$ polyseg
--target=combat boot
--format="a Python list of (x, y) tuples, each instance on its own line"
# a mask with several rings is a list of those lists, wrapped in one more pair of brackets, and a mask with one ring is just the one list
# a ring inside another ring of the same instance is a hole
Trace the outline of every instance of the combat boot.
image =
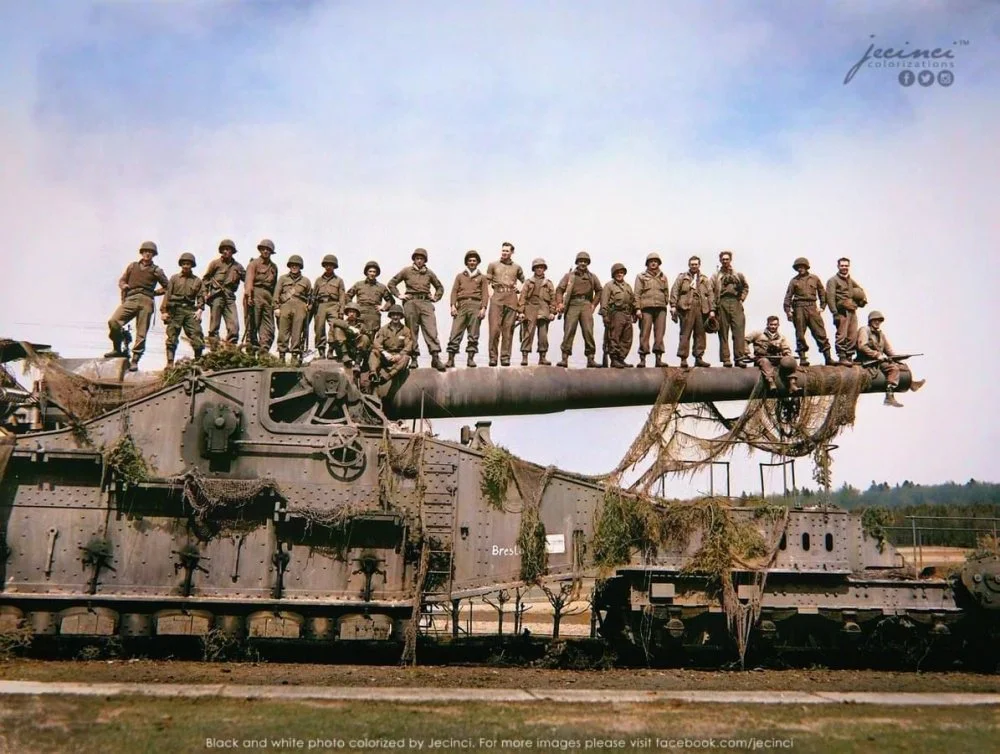
[(203, 348), (195, 348), (194, 351), (194, 357), (195, 359), (199, 359), (202, 357), (203, 353)]
[(490, 359), (488, 363), (488, 366), (492, 367), (496, 367), (498, 363), (495, 359)]
[(726, 361), (724, 361), (722, 365), (726, 368), (732, 368), (733, 366), (732, 362)]
[(467, 360), (467, 368), (476, 368), (477, 366), (475, 362), (475, 354), (469, 352)]
[(646, 354), (639, 354), (639, 361), (637, 365), (636, 364), (637, 368), (646, 368)]
[(701, 357), (696, 357), (694, 363), (696, 367), (700, 367), (707, 368), (711, 366), (708, 362), (704, 361)]
[(552, 363), (548, 361), (545, 354), (539, 354), (538, 360), (538, 364), (544, 366), (548, 366)]
[(884, 401), (884, 405), (896, 407), (903, 407), (903, 404), (899, 403), (894, 394), (895, 388), (890, 386), (891, 387), (887, 387)]
[(508, 358), (501, 358), (500, 365), (503, 367), (509, 367), (510, 365), (510, 359)]
[(662, 355), (663, 354), (657, 353), (655, 355), (655, 360), (654, 367), (658, 368), (662, 368), (668, 366), (663, 360)]
[(600, 368), (601, 365), (596, 361), (593, 355), (589, 355), (587, 358), (586, 368)]
[(838, 363), (833, 357), (829, 348), (823, 352), (826, 367), (827, 366), (834, 366), (838, 364)]
[(139, 355), (133, 354), (131, 358), (130, 363), (128, 367), (128, 371), (133, 372), (138, 371), (138, 364), (140, 357)]
[(568, 361), (570, 354), (563, 351), (562, 356), (562, 360), (557, 363), (557, 367), (568, 368)]
[(680, 364), (680, 368), (684, 369), (688, 369), (689, 368), (689, 364), (687, 359), (681, 359)]
[(278, 357), (281, 364), (286, 364), (286, 358), (287, 354), (284, 352), (279, 352)]
[(445, 365), (440, 361), (438, 352), (431, 355), (431, 368), (441, 372), (447, 371)]
[(919, 391), (924, 385), (926, 381), (925, 379), (921, 379), (917, 380), (911, 380), (910, 390), (913, 392)]
[(342, 362), (344, 367), (348, 369), (354, 369), (354, 361), (349, 357), (345, 357)]
[(448, 358), (446, 364), (446, 368), (455, 368), (455, 354), (450, 352), (449, 353)]
[(119, 349), (115, 349), (104, 354), (104, 358), (119, 358), (124, 357), (125, 354)]
[(803, 392), (803, 389), (798, 385), (797, 376), (789, 376), (787, 380), (788, 390), (789, 395), (797, 395)]
[(804, 352), (799, 354), (799, 365), (802, 367), (807, 367), (811, 365), (805, 353)]
[(174, 366), (175, 358), (175, 351), (166, 351), (166, 367), (169, 368)]
[(777, 391), (777, 386), (775, 380), (771, 377), (766, 378), (769, 390), (772, 391)]
[(528, 352), (522, 352), (522, 355), (521, 366), (527, 366), (529, 365), (528, 356)]
[(616, 369), (621, 369), (625, 367), (625, 364), (621, 361), (616, 359), (612, 359), (610, 364), (611, 368)]

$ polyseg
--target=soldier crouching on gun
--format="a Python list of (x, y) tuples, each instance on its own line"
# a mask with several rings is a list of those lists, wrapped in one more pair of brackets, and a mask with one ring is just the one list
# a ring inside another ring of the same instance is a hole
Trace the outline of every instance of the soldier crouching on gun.
[(134, 318), (136, 321), (136, 339), (132, 351), (129, 371), (138, 371), (138, 362), (144, 353), (146, 337), (153, 313), (155, 296), (162, 295), (169, 283), (163, 270), (153, 263), (153, 259), (158, 253), (156, 244), (148, 240), (140, 245), (140, 261), (129, 263), (118, 282), (121, 293), (121, 302), (109, 320), (109, 336), (113, 345), (113, 350), (105, 355), (106, 359), (125, 356), (122, 346), (125, 336), (122, 328)]
[(196, 260), (193, 254), (186, 252), (181, 254), (178, 261), (181, 271), (170, 278), (161, 307), (162, 320), (167, 325), (166, 344), (166, 360), (167, 368), (173, 366), (180, 333), (182, 329), (190, 342), (193, 349), (195, 358), (200, 358), (203, 352), (204, 342), (201, 324), (201, 318), (204, 308), (203, 281), (192, 273), (193, 269), (196, 265)]
[[(346, 287), (342, 278), (338, 277), (335, 272), (339, 265), (336, 255), (328, 254), (322, 260), (323, 274), (315, 280), (313, 289), (314, 333), (314, 345), (319, 358), (334, 358), (338, 360), (342, 358), (342, 341), (338, 341), (334, 324), (341, 318), (346, 302)], [(328, 331), (332, 344), (328, 346)]]
[(343, 363), (345, 367), (349, 368), (366, 366), (371, 345), (371, 339), (363, 327), (360, 320), (361, 309), (354, 302), (344, 305), (344, 319), (333, 319), (330, 323), (333, 330), (337, 352), (342, 354)]
[(303, 353), (305, 329), (309, 310), (309, 301), (311, 293), (311, 282), (301, 274), (303, 261), (300, 255), (293, 255), (288, 258), (287, 266), (290, 272), (280, 277), (277, 282), (278, 350), (280, 360), (284, 363), (288, 350), (292, 351), (294, 364), (301, 364)]
[(388, 311), (390, 322), (378, 331), (373, 344), (369, 360), (369, 366), (372, 373), (371, 384), (376, 385), (391, 381), (398, 374), (409, 367), (414, 339), (412, 333), (402, 320), (404, 315), (402, 306), (395, 304)]
[(208, 337), (209, 346), (215, 349), (219, 344), (220, 323), (224, 320), (226, 327), (226, 341), (234, 345), (239, 342), (239, 322), (236, 304), (236, 292), (246, 275), (245, 268), (232, 258), (236, 251), (235, 243), (229, 239), (223, 239), (219, 245), (219, 256), (209, 263), (202, 278), (207, 287), (206, 301), (210, 311), (210, 319)]
[(601, 314), (604, 319), (605, 331), (605, 353), (610, 359), (610, 367), (615, 368), (631, 367), (625, 361), (631, 348), (633, 337), (633, 325), (635, 321), (636, 301), (632, 287), (624, 280), (627, 270), (623, 264), (615, 263), (611, 269), (612, 280), (604, 285), (601, 296)]
[(453, 318), (452, 326), (447, 346), (448, 356), (446, 368), (454, 368), (456, 356), (460, 348), (463, 336), (467, 334), (467, 366), (472, 369), (477, 366), (474, 359), (477, 352), (482, 321), (486, 315), (489, 293), (488, 278), (477, 268), (482, 259), (476, 250), (468, 250), (464, 257), (466, 269), (457, 274), (452, 287), (450, 297), (450, 312)]
[(790, 394), (800, 393), (798, 366), (787, 341), (778, 331), (780, 320), (778, 316), (772, 315), (767, 318), (765, 331), (755, 331), (746, 336), (746, 344), (753, 349), (753, 358), (771, 390), (776, 390), (775, 374), (779, 372), (786, 383)]
[[(860, 328), (857, 342), (858, 358), (862, 366), (875, 368), (885, 374), (887, 382), (884, 404), (895, 407), (904, 407), (897, 400), (894, 395), (899, 383), (899, 378), (902, 368), (900, 362), (912, 355), (897, 355), (892, 348), (885, 333), (880, 330), (884, 317), (880, 311), (872, 311), (868, 316), (868, 326)], [(925, 385), (925, 380), (911, 380), (910, 389), (915, 392)]]

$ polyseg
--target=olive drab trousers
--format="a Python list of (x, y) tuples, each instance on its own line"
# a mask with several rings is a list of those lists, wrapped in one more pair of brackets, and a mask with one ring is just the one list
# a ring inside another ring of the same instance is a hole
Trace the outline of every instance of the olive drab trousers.
[(844, 313), (834, 313), (833, 320), (836, 332), (835, 336), (836, 352), (841, 359), (851, 359), (856, 351), (858, 334), (858, 321), (856, 311), (848, 311)]
[(239, 340), (239, 322), (235, 297), (225, 292), (214, 297), (209, 304), (210, 314), (210, 320), (208, 338), (209, 344), (214, 347), (218, 344), (221, 323), (225, 321), (226, 331), (226, 342), (236, 344)]
[(381, 313), (377, 307), (371, 308), (365, 306), (359, 305), (360, 313), (360, 321), (370, 338), (374, 339), (375, 336), (381, 327)]
[(252, 326), (250, 330), (250, 336), (251, 344), (258, 347), (263, 351), (268, 351), (274, 342), (275, 328), (274, 305), (272, 292), (263, 287), (254, 287), (251, 296), (251, 308)]
[(498, 359), (498, 353), (501, 360), (509, 363), (513, 344), (513, 335), (517, 317), (518, 299), (516, 291), (510, 290), (495, 290), (490, 302), (488, 313), (489, 335), (489, 361), (494, 364)]
[[(537, 352), (542, 356), (546, 356), (549, 349), (548, 330), (550, 321), (547, 317), (549, 311), (547, 305), (540, 307), (525, 305), (524, 318), (521, 323), (521, 351), (525, 356), (530, 352), (536, 333), (538, 341)], [(544, 314), (544, 318), (539, 317)]]
[[(720, 345), (720, 360), (724, 363), (732, 363), (732, 356), (738, 361), (746, 357), (747, 351), (745, 336), (745, 316), (742, 302), (735, 296), (725, 295), (719, 299), (717, 312), (719, 329), (718, 333)], [(732, 338), (733, 351), (731, 355), (730, 349), (730, 334)]]
[(280, 305), (280, 313), (278, 321), (278, 337), (277, 341), (278, 353), (283, 356), (290, 351), (297, 356), (301, 356), (304, 344), (305, 327), (308, 314), (308, 305), (299, 299), (293, 298)]
[(372, 351), (369, 357), (369, 370), (377, 374), (380, 369), (384, 369), (386, 379), (390, 380), (409, 366), (410, 362), (410, 354), (399, 352), (391, 352), (382, 350), (380, 354)]
[(154, 308), (154, 301), (152, 297), (140, 292), (133, 292), (119, 305), (108, 321), (110, 338), (114, 344), (116, 350), (120, 350), (124, 336), (123, 327), (135, 318), (136, 324), (135, 338), (131, 349), (133, 354), (140, 355), (144, 353), (146, 339)]
[(665, 351), (664, 340), (667, 318), (667, 309), (663, 307), (646, 307), (641, 310), (640, 329), (640, 342), (638, 352), (641, 357), (650, 353), (650, 336), (653, 335), (652, 353), (662, 355)]
[(204, 348), (204, 339), (200, 317), (195, 308), (184, 306), (175, 306), (168, 309), (169, 319), (166, 326), (166, 349), (168, 353), (175, 353), (178, 344), (181, 331), (186, 335), (193, 349), (197, 350)]
[(467, 334), (466, 352), (470, 354), (478, 354), (478, 345), (481, 328), (481, 321), (478, 314), (482, 308), (482, 301), (477, 299), (467, 299), (457, 302), (458, 314), (454, 317), (447, 347), (448, 353), (455, 354), (459, 352), (463, 336)]
[(633, 318), (631, 314), (624, 311), (614, 310), (605, 318), (605, 326), (607, 330), (608, 356), (613, 361), (625, 361), (632, 346), (633, 336)]
[(592, 302), (586, 299), (575, 300), (571, 299), (565, 309), (564, 316), (564, 335), (561, 347), (562, 353), (568, 355), (572, 353), (577, 327), (579, 326), (582, 331), (585, 349), (585, 356), (593, 358), (596, 353), (596, 345), (594, 337), (594, 325), (593, 306)]
[(819, 309), (815, 303), (794, 303), (792, 310), (796, 341), (796, 350), (800, 356), (806, 354), (809, 349), (805, 336), (807, 328), (816, 341), (820, 351), (825, 352), (829, 351), (830, 345)]
[(333, 345), (339, 348), (343, 341), (343, 337), (338, 341), (334, 321), (340, 319), (342, 315), (339, 301), (325, 301), (317, 304), (314, 319), (314, 346), (321, 359), (326, 353), (328, 342), (332, 341)]
[(419, 354), (419, 334), (422, 329), (428, 352), (432, 355), (440, 353), (441, 349), (438, 334), (434, 303), (426, 298), (412, 297), (403, 302), (404, 317), (405, 323), (413, 334), (414, 348), (412, 355), (415, 359)]
[(699, 305), (686, 310), (678, 309), (677, 313), (679, 318), (680, 329), (679, 342), (677, 356), (683, 359), (687, 359), (691, 348), (692, 335), (694, 341), (693, 354), (696, 359), (702, 358), (706, 350), (707, 344), (707, 339), (705, 327), (705, 317)]

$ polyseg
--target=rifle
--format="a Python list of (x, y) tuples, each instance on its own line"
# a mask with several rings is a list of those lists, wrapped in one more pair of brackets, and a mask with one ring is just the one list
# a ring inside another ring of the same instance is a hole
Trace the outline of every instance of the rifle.
[[(905, 354), (888, 357), (888, 361), (899, 363), (916, 356), (922, 356), (922, 353), (917, 353), (913, 354)], [(878, 359), (873, 360), (859, 361), (861, 367), (871, 367), (876, 366), (882, 361)]]
[(241, 345), (246, 345), (248, 340), (252, 346), (257, 346), (259, 342), (258, 338), (257, 325), (254, 314), (255, 309), (252, 300), (251, 295), (244, 295), (243, 313), (244, 321), (244, 332), (241, 341)]

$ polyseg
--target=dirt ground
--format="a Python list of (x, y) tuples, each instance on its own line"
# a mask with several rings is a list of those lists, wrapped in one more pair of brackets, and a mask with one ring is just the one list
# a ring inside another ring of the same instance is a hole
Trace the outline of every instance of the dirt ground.
[(678, 690), (706, 689), (737, 690), (951, 692), (1000, 692), (1000, 675), (940, 672), (929, 673), (812, 669), (722, 671), (667, 669), (553, 670), (524, 667), (443, 666), (412, 667), (273, 663), (220, 663), (150, 660), (61, 661), (20, 659), (0, 664), (0, 678), (9, 680), (153, 683), (209, 683), (344, 686), (512, 688), (564, 688)]

